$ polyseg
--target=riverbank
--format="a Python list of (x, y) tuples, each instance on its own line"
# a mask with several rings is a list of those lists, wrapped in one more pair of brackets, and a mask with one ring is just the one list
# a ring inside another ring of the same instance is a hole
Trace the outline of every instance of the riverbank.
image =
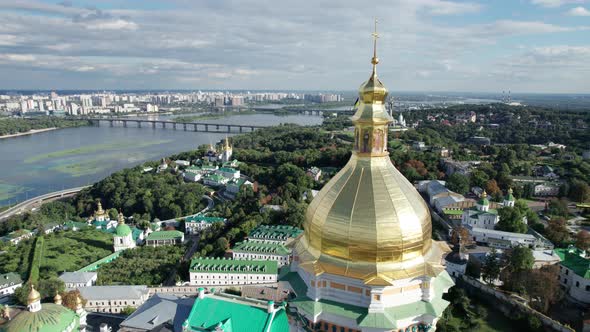
[(23, 136), (27, 135), (31, 135), (43, 132), (55, 130), (60, 128), (54, 127), (50, 127), (52, 128), (36, 129), (32, 129), (26, 132), (16, 133), (17, 134), (2, 135), (1, 134), (0, 139), (15, 137)]

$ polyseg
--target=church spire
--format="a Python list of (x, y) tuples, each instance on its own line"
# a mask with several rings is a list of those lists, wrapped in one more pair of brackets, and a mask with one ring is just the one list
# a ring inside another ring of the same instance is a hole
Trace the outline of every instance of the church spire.
[(379, 37), (377, 30), (377, 20), (375, 20), (375, 27), (372, 34), (373, 40), (372, 72), (370, 77), (359, 89), (359, 101), (357, 105), (356, 111), (352, 119), (355, 126), (355, 138), (354, 153), (361, 157), (380, 157), (388, 155), (387, 148), (387, 140), (388, 126), (393, 120), (386, 110), (384, 102), (388, 94), (387, 90), (377, 76), (376, 66), (379, 62), (377, 55), (377, 40)]
[(373, 64), (373, 68), (372, 77), (376, 77), (376, 66), (379, 62), (379, 60), (377, 56), (377, 40), (379, 37), (379, 35), (377, 31), (377, 25), (378, 21), (379, 20), (375, 19), (374, 24), (374, 31), (372, 34), (374, 40), (373, 51), (373, 56), (371, 62)]

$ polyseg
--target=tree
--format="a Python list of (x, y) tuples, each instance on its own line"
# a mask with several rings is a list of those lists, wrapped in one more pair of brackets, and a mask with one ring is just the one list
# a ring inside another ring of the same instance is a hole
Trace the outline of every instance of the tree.
[(499, 277), (500, 272), (501, 268), (500, 263), (499, 256), (496, 250), (493, 248), (488, 254), (482, 267), (482, 277), (487, 283), (491, 283)]
[(488, 174), (478, 169), (474, 169), (470, 175), (470, 182), (471, 186), (476, 186), (482, 188), (484, 188), (489, 178)]
[(42, 298), (47, 300), (47, 299), (51, 300), (57, 293), (61, 293), (65, 291), (65, 284), (61, 279), (57, 278), (51, 278), (49, 279), (42, 279), (39, 281), (38, 290), (40, 293)]
[(490, 195), (497, 195), (495, 194), (501, 193), (501, 191), (496, 181), (497, 180), (492, 179), (492, 180), (487, 181), (485, 188), (486, 192)]
[(549, 214), (557, 216), (566, 217), (568, 217), (569, 213), (568, 204), (566, 203), (568, 202), (563, 199), (552, 199), (549, 203), (548, 209)]
[(569, 192), (569, 196), (573, 201), (578, 202), (585, 202), (590, 200), (590, 187), (586, 182), (575, 180), (576, 181), (572, 181), (571, 188)]
[(62, 304), (66, 307), (74, 311), (76, 310), (77, 304), (77, 298), (80, 297), (83, 307), (86, 303), (86, 299), (85, 299), (81, 296), (80, 291), (76, 289), (77, 290), (72, 290), (67, 292), (64, 294), (62, 294)]
[(454, 227), (451, 236), (450, 242), (454, 245), (458, 244), (459, 242), (459, 237), (461, 240), (461, 244), (466, 244), (470, 242), (470, 236), (469, 231), (464, 227), (460, 226), (458, 227)]
[(118, 219), (118, 215), (119, 211), (118, 212), (116, 208), (112, 208), (108, 210), (108, 214), (110, 219), (112, 220), (116, 220)]
[(531, 270), (534, 264), (534, 257), (530, 248), (522, 246), (517, 246), (512, 249), (509, 255), (509, 259), (508, 268), (515, 272), (518, 271), (527, 271)]
[(532, 306), (533, 306), (542, 312), (547, 313), (552, 303), (557, 302), (560, 297), (561, 293), (560, 287), (558, 279), (559, 273), (559, 267), (556, 265), (546, 265), (539, 269), (535, 269), (526, 274), (527, 278), (525, 283), (527, 291), (533, 301), (532, 302)]
[(561, 244), (566, 241), (569, 237), (569, 233), (566, 226), (566, 222), (564, 218), (553, 218), (548, 223), (548, 227), (546, 227), (546, 236), (549, 240), (555, 244)]
[(125, 306), (121, 311), (121, 314), (128, 316), (132, 314), (136, 311), (137, 308), (129, 306)]
[(583, 250), (588, 250), (590, 247), (590, 232), (589, 232), (585, 230), (581, 230), (577, 233), (576, 238), (576, 247), (577, 247)]
[(446, 185), (449, 190), (456, 192), (460, 194), (466, 194), (469, 190), (469, 183), (470, 185), (469, 177), (466, 176), (458, 173), (452, 173), (454, 174), (450, 175), (447, 181)]
[(520, 233), (525, 233), (527, 230), (527, 225), (523, 223), (523, 214), (517, 208), (509, 207), (503, 207), (498, 210), (499, 217), (499, 221), (495, 228), (502, 231)]

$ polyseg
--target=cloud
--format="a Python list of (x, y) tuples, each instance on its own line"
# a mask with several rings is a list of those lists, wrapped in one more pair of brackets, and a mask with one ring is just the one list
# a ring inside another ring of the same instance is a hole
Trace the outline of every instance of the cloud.
[(531, 0), (531, 3), (537, 5), (548, 8), (553, 8), (562, 6), (567, 4), (571, 4), (582, 3), (587, 2), (584, 0)]
[(567, 13), (572, 16), (590, 16), (590, 11), (583, 7), (579, 6), (569, 10)]
[[(378, 0), (373, 9), (355, 0), (301, 2), (297, 7), (272, 0), (259, 0), (249, 3), (224, 0), (201, 2), (170, 0), (163, 9), (105, 9), (102, 2), (96, 1), (97, 6), (80, 7), (77, 1), (55, 4), (32, 0), (0, 0), (0, 88), (43, 88), (45, 83), (54, 88), (135, 88), (170, 89), (174, 88), (321, 89), (355, 89), (370, 73), (372, 17), (378, 16), (380, 36), (378, 50), (381, 61), (379, 72), (385, 83), (390, 81), (398, 89), (413, 90), (472, 89), (488, 90), (498, 88), (489, 76), (520, 78), (537, 74), (533, 63), (550, 63), (549, 56), (534, 48), (528, 36), (538, 39), (551, 35), (556, 38), (573, 36), (589, 28), (569, 22), (556, 24), (547, 15), (519, 21), (510, 17), (494, 20), (485, 14), (494, 3), (480, 4), (474, 1), (430, 0)], [(578, 50), (562, 51), (563, 60), (551, 59), (565, 68), (568, 62), (580, 68)], [(551, 79), (539, 82), (558, 89), (566, 85)], [(590, 79), (579, 76), (581, 90), (587, 91)], [(518, 37), (521, 48), (513, 46), (514, 37)]]

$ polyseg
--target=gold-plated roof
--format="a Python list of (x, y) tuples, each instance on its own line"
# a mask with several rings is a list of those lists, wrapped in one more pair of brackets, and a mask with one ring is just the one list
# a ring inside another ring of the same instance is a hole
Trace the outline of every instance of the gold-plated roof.
[(393, 165), (387, 151), (387, 139), (388, 125), (392, 120), (384, 106), (387, 90), (377, 77), (376, 33), (373, 60), (373, 71), (369, 80), (359, 88), (359, 103), (352, 119), (355, 126), (355, 146), (351, 158), (345, 167), (329, 181), (314, 199), (307, 210), (304, 232), (295, 247), (302, 268), (316, 275), (324, 272), (359, 279), (370, 285), (391, 285), (394, 280), (425, 275), (436, 276), (444, 269), (441, 265), (443, 253), (450, 250), (445, 243), (431, 241), (431, 217), (427, 205), (414, 187)]
[(40, 293), (36, 290), (35, 289), (32, 283), (31, 282), (30, 289), (27, 300), (27, 304), (29, 305), (35, 302), (40, 301), (41, 297)]

